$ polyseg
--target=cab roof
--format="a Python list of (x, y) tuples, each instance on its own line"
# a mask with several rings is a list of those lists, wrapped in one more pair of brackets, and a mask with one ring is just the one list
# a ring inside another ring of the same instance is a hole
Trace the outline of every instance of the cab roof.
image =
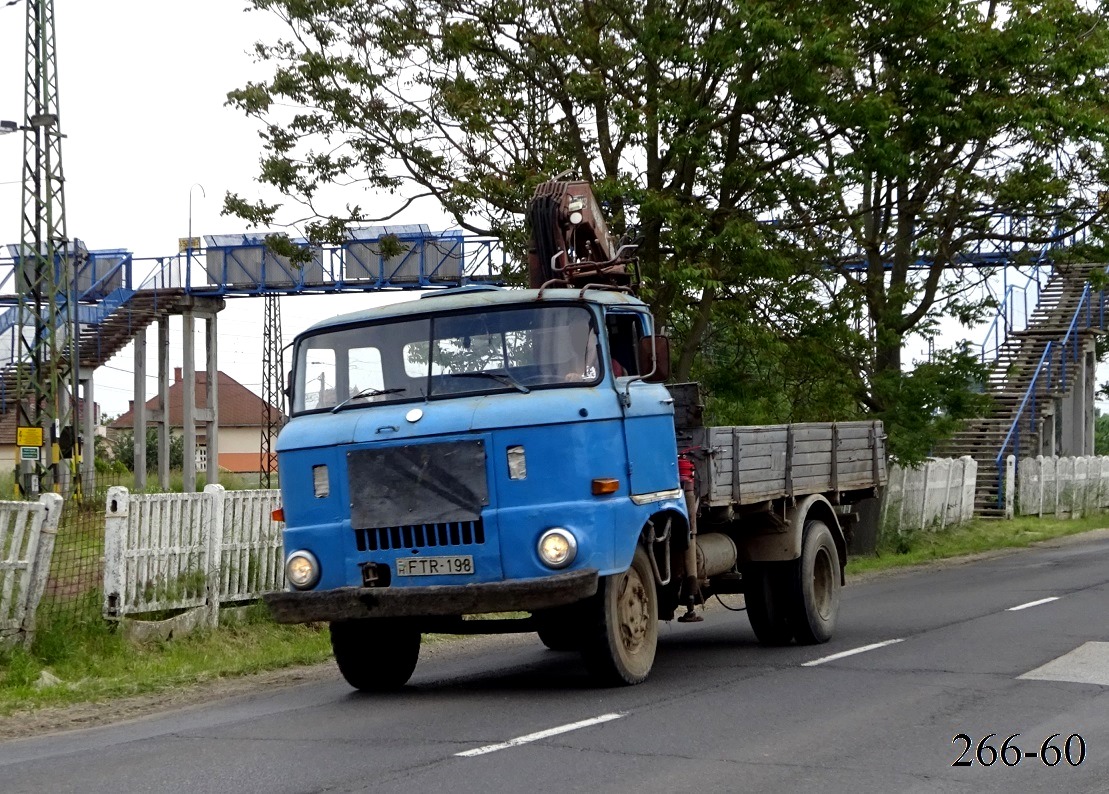
[(525, 289), (503, 288), (490, 285), (476, 285), (457, 288), (425, 292), (420, 300), (408, 301), (386, 306), (374, 307), (335, 316), (318, 322), (306, 329), (305, 333), (332, 327), (400, 317), (411, 317), (478, 308), (494, 308), (531, 303), (556, 303), (577, 302), (610, 306), (645, 307), (644, 301), (625, 292), (605, 289), (558, 288), (538, 289)]

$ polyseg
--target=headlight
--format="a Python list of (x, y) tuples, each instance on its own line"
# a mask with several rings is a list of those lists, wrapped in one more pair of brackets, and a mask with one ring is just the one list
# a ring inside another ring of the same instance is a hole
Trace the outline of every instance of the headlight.
[(286, 580), (295, 588), (301, 590), (309, 589), (316, 585), (320, 578), (320, 567), (316, 558), (310, 551), (300, 550), (289, 555), (285, 565)]
[(545, 564), (552, 568), (563, 568), (571, 564), (576, 557), (577, 549), (577, 541), (571, 532), (562, 528), (553, 528), (545, 531), (539, 539), (538, 548), (539, 556)]

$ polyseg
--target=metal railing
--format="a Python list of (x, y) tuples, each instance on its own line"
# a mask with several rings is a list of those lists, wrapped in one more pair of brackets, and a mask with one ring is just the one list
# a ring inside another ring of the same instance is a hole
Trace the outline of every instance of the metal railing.
[(1082, 354), (1079, 339), (1081, 333), (1093, 327), (1105, 328), (1106, 295), (1104, 291), (1094, 294), (1090, 284), (1086, 284), (1066, 332), (1060, 340), (1047, 342), (1030, 382), (1006, 436), (995, 459), (998, 475), (998, 508), (1004, 505), (1004, 460), (1009, 453), (1019, 457), (1020, 449), (1021, 425), (1027, 418), (1028, 432), (1035, 433), (1039, 415), (1038, 398), (1040, 394), (1066, 393), (1069, 383), (1068, 364), (1079, 362)]
[(980, 361), (984, 364), (995, 364), (999, 357), (1001, 349), (1007, 342), (1011, 334), (1023, 330), (1027, 327), (1030, 316), (1029, 305), (1034, 309), (1039, 303), (1040, 291), (1039, 282), (1030, 277), (1025, 286), (1009, 285), (1005, 287), (1002, 300), (981, 344)]

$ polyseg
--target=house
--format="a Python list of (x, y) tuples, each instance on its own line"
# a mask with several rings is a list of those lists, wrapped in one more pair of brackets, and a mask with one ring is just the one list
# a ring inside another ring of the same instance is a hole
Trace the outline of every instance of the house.
[[(239, 473), (255, 473), (263, 470), (261, 450), (261, 436), (265, 415), (266, 403), (257, 395), (222, 371), (217, 374), (218, 401), (219, 455), (219, 469)], [(175, 367), (174, 380), (168, 388), (169, 426), (175, 437), (183, 434), (183, 418), (184, 386), (181, 367)], [(205, 429), (201, 423), (197, 428), (197, 470), (204, 471), (207, 467)], [(195, 404), (202, 408), (206, 406), (207, 376), (206, 372), (196, 372), (195, 377)], [(132, 400), (130, 410), (109, 424), (109, 432), (134, 429), (134, 404)], [(159, 408), (159, 398), (156, 396), (145, 403), (148, 413)], [(285, 417), (278, 408), (271, 408), (272, 415), (283, 423)]]

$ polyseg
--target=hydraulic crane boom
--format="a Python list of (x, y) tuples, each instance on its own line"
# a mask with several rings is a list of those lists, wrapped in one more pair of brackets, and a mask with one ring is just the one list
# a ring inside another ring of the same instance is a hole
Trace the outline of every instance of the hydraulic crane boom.
[(529, 249), (529, 287), (539, 288), (552, 282), (575, 287), (598, 283), (624, 287), (631, 286), (635, 275), (633, 254), (636, 246), (629, 244), (617, 244), (609, 230), (601, 208), (587, 182), (551, 180), (538, 186), (528, 208), (527, 219), (530, 234)]

